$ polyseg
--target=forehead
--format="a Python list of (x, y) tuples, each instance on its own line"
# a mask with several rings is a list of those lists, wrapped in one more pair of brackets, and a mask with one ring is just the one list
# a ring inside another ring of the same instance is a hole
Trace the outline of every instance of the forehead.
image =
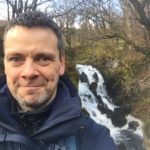
[(57, 37), (53, 30), (52, 30), (49, 28), (42, 28), (38, 27), (30, 28), (22, 26), (16, 26), (12, 28), (7, 32), (5, 39), (4, 46), (4, 51), (5, 53), (16, 50), (28, 51), (29, 50), (37, 50), (41, 49), (42, 50), (57, 49), (58, 41)]
[(57, 38), (56, 33), (54, 33), (54, 32), (51, 28), (45, 27), (31, 27), (31, 28), (19, 25), (17, 25), (13, 27), (8, 30), (5, 36), (5, 39), (9, 38), (7, 37), (11, 38), (10, 37), (14, 38), (18, 36), (24, 36), (26, 35), (27, 37), (34, 36), (37, 34), (41, 34), (42, 37), (43, 35), (46, 36), (51, 35), (52, 37), (52, 35)]

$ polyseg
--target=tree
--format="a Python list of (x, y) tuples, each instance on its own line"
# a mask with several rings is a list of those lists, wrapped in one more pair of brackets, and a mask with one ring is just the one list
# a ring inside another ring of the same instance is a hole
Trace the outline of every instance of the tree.
[[(143, 41), (141, 44), (141, 41), (137, 40), (135, 41), (132, 39), (133, 37), (128, 38), (130, 42), (129, 43), (134, 47), (136, 51), (139, 51), (148, 56), (150, 56), (150, 22), (150, 11), (149, 13), (150, 5), (150, 1), (146, 0), (121, 0), (122, 4), (123, 2), (124, 7), (127, 7), (128, 15), (130, 11), (130, 15), (126, 16), (130, 21), (131, 27), (130, 25), (131, 34), (138, 36), (138, 34), (142, 37), (139, 39)], [(140, 29), (140, 32), (136, 32), (135, 30), (137, 27), (139, 31)]]
[(76, 32), (74, 31), (76, 31), (75, 26), (76, 19), (77, 19), (79, 15), (78, 16), (78, 11), (77, 11), (80, 6), (86, 1), (84, 0), (79, 1), (77, 0), (60, 0), (59, 3), (54, 1), (53, 4), (53, 10), (54, 11), (50, 12), (50, 16), (52, 16), (56, 22), (60, 25), (61, 30), (63, 31), (66, 42), (69, 49), (72, 48), (73, 44), (72, 45), (73, 41), (73, 37), (74, 37)]
[[(95, 30), (91, 31), (94, 33), (93, 40), (112, 39), (120, 39), (127, 43), (127, 44), (131, 46), (137, 51), (142, 53), (147, 56), (150, 56), (150, 25), (150, 15), (149, 11), (150, 3), (148, 0), (122, 0), (118, 1), (104, 0), (88, 0), (84, 6), (79, 10), (82, 22), (87, 21), (91, 24)], [(144, 35), (145, 37), (147, 36), (148, 37), (144, 39)]]
[[(134, 13), (136, 18), (139, 22), (140, 23), (145, 26), (145, 27), (147, 30), (149, 38), (150, 40), (150, 17), (148, 13), (146, 13), (150, 10), (148, 10), (150, 6), (150, 1), (146, 0), (141, 1), (141, 2), (137, 0), (129, 0), (130, 4), (129, 2), (129, 5), (132, 5), (134, 9), (135, 13)], [(130, 8), (132, 9), (131, 6)]]
[(8, 19), (9, 21), (11, 17), (15, 17), (19, 15), (19, 14), (24, 12), (37, 10), (38, 7), (46, 3), (50, 3), (52, 1), (50, 0), (2, 0), (1, 2), (5, 3), (7, 6), (7, 11)]

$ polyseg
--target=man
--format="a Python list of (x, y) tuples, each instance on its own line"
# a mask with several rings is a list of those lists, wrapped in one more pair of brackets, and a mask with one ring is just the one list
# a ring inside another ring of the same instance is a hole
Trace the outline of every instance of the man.
[(4, 64), (6, 77), (1, 78), (0, 85), (0, 150), (57, 150), (116, 150), (115, 144), (109, 134), (109, 130), (102, 126), (97, 124), (93, 121), (81, 111), (81, 106), (80, 99), (75, 89), (69, 80), (63, 76), (65, 69), (65, 58), (63, 48), (62, 36), (59, 27), (50, 19), (41, 12), (27, 12), (13, 19), (9, 23), (6, 28), (4, 35)]

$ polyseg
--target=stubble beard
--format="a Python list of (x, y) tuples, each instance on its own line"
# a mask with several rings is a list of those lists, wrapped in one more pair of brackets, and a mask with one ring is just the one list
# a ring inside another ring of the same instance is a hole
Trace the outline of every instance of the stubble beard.
[(53, 90), (55, 91), (49, 91), (51, 90), (47, 89), (43, 92), (45, 93), (43, 93), (36, 97), (38, 98), (33, 100), (35, 101), (32, 100), (34, 99), (27, 99), (29, 100), (22, 98), (24, 97), (18, 94), (14, 94), (12, 91), (12, 95), (16, 100), (20, 108), (24, 111), (36, 111), (41, 110), (45, 107), (52, 102), (55, 97), (57, 89)]

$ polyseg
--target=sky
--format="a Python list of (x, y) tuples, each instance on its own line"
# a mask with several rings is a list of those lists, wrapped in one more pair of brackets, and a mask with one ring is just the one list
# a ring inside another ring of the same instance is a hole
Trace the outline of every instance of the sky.
[[(1, 2), (0, 3), (0, 20), (7, 20), (7, 5)], [(40, 6), (39, 9), (42, 9), (42, 6)], [(43, 3), (43, 7), (44, 9), (44, 5)], [(10, 8), (10, 10), (11, 10), (11, 9)]]
[[(0, 20), (7, 20), (7, 9), (6, 4), (0, 3)], [(79, 25), (76, 21), (75, 26), (77, 28), (79, 28)], [(43, 6), (39, 7), (39, 9), (43, 9), (41, 8), (44, 7), (44, 4)]]
[(0, 4), (0, 20), (7, 20), (7, 8), (5, 4), (1, 3)]

